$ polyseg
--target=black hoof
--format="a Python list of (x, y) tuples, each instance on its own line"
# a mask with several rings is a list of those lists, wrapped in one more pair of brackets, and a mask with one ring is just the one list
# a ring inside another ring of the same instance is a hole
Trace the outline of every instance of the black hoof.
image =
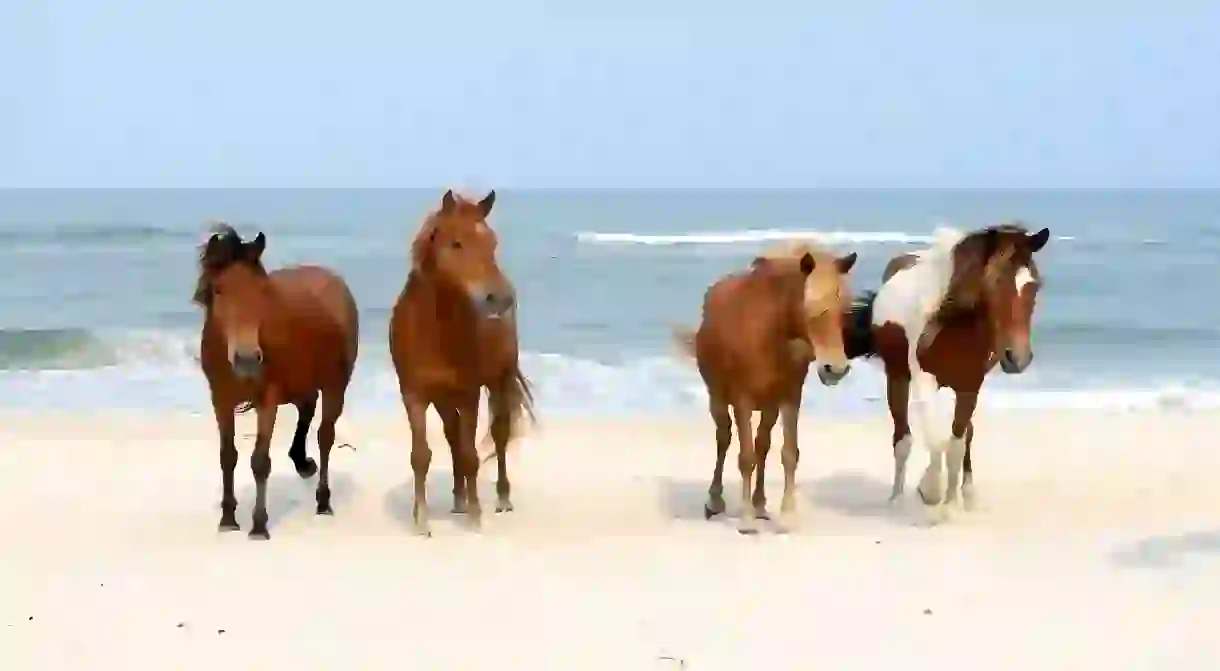
[(306, 457), (303, 461), (295, 461), (294, 464), (296, 471), (301, 478), (306, 479), (313, 477), (317, 472), (317, 465), (314, 459)]
[(751, 528), (738, 528), (738, 534), (745, 536), (753, 536), (758, 534), (759, 532), (757, 528), (749, 527)]
[(241, 526), (233, 519), (228, 519), (222, 518), (218, 526), (218, 531), (223, 532), (239, 531)]
[(250, 531), (248, 535), (250, 540), (270, 540), (270, 535), (266, 528), (255, 528)]
[(331, 507), (329, 503), (324, 504), (318, 503), (316, 510), (316, 514), (319, 515), (333, 516), (334, 514), (333, 508)]
[(511, 503), (507, 504), (498, 504), (495, 510), (496, 514), (512, 512), (514, 509), (513, 505)]
[(710, 520), (714, 517), (720, 514), (720, 511), (715, 510), (711, 507), (705, 504), (704, 508), (705, 520)]

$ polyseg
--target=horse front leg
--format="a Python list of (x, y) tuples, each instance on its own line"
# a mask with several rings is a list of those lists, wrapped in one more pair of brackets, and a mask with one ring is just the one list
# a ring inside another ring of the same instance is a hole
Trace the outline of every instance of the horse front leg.
[(965, 451), (963, 457), (963, 470), (962, 493), (964, 508), (968, 511), (973, 510), (976, 505), (976, 500), (973, 477), (971, 453), (974, 434), (974, 426), (972, 420), (967, 427), (965, 439)]
[(252, 527), (249, 535), (250, 539), (266, 540), (270, 538), (267, 526), (268, 522), (267, 501), (267, 482), (271, 469), (270, 446), (278, 408), (278, 402), (272, 400), (261, 403), (257, 409), (257, 434), (254, 448), (250, 460), (251, 469), (255, 483), (256, 497), (252, 515)]
[(724, 513), (726, 508), (723, 496), (723, 471), (731, 439), (732, 429), (732, 422), (729, 406), (722, 397), (709, 394), (709, 412), (713, 420), (715, 431), (716, 459), (711, 482), (708, 491), (708, 500), (705, 506), (705, 519), (710, 519), (715, 516)]
[(752, 502), (757, 520), (770, 520), (766, 507), (765, 478), (765, 468), (766, 460), (770, 450), (773, 430), (779, 415), (779, 406), (767, 406), (760, 412), (760, 423), (757, 429), (754, 443), (757, 463), (756, 480), (752, 497)]
[(222, 479), (221, 516), (218, 526), (219, 531), (235, 531), (240, 529), (235, 514), (237, 503), (234, 492), (234, 473), (238, 459), (238, 453), (235, 443), (235, 419), (233, 406), (214, 398), (213, 405), (219, 437), (219, 457)]
[(971, 432), (972, 417), (977, 406), (978, 390), (971, 392), (958, 392), (956, 396), (952, 429), (952, 434), (948, 446), (948, 482), (946, 498), (946, 504), (951, 504), (957, 500), (959, 483), (968, 447), (968, 437)]
[(889, 503), (896, 503), (905, 491), (906, 470), (913, 443), (908, 416), (908, 409), (910, 382), (909, 378), (896, 372), (887, 372), (887, 402), (893, 425), (892, 444), (894, 467), (891, 493)]

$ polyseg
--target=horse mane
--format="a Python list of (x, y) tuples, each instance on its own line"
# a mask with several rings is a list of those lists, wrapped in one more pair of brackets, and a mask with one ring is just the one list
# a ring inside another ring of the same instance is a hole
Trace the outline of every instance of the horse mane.
[[(1012, 245), (1003, 245), (1001, 236), (1028, 235), (1028, 228), (1020, 221), (989, 226), (973, 231), (961, 237), (951, 248), (953, 272), (943, 299), (935, 315), (936, 320), (945, 323), (973, 314), (978, 306), (984, 283), (1013, 253)], [(938, 234), (938, 241), (950, 239)]]
[[(249, 263), (262, 274), (266, 274), (260, 261), (250, 262), (243, 252), (245, 243), (237, 232), (230, 224), (223, 222), (212, 223), (209, 237), (198, 246), (198, 264), (199, 272), (194, 293), (192, 297), (192, 302), (204, 308), (210, 308), (212, 299), (212, 280), (216, 275), (235, 263), (240, 262)], [(215, 246), (214, 240), (219, 242), (221, 246)]]

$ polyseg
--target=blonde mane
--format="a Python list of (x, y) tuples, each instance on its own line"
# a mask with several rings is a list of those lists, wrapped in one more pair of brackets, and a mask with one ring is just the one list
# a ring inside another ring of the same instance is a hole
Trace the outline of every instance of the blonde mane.
[(837, 270), (835, 263), (838, 257), (830, 251), (808, 241), (800, 240), (784, 240), (768, 247), (762, 253), (763, 258), (775, 261), (795, 263), (806, 254), (810, 254), (815, 260), (815, 269), (806, 279), (804, 298), (806, 312), (811, 317), (823, 314), (830, 310), (839, 308), (844, 296), (850, 295), (846, 282), (846, 277)]

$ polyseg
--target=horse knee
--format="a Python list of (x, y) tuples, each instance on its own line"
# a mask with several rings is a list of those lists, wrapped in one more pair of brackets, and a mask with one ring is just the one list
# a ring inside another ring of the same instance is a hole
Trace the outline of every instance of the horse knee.
[(269, 477), (271, 469), (271, 458), (269, 454), (256, 452), (250, 456), (250, 464), (252, 473), (255, 479), (264, 481)]
[(426, 446), (413, 446), (411, 453), (410, 460), (412, 468), (415, 473), (427, 473), (432, 457), (432, 450)]

